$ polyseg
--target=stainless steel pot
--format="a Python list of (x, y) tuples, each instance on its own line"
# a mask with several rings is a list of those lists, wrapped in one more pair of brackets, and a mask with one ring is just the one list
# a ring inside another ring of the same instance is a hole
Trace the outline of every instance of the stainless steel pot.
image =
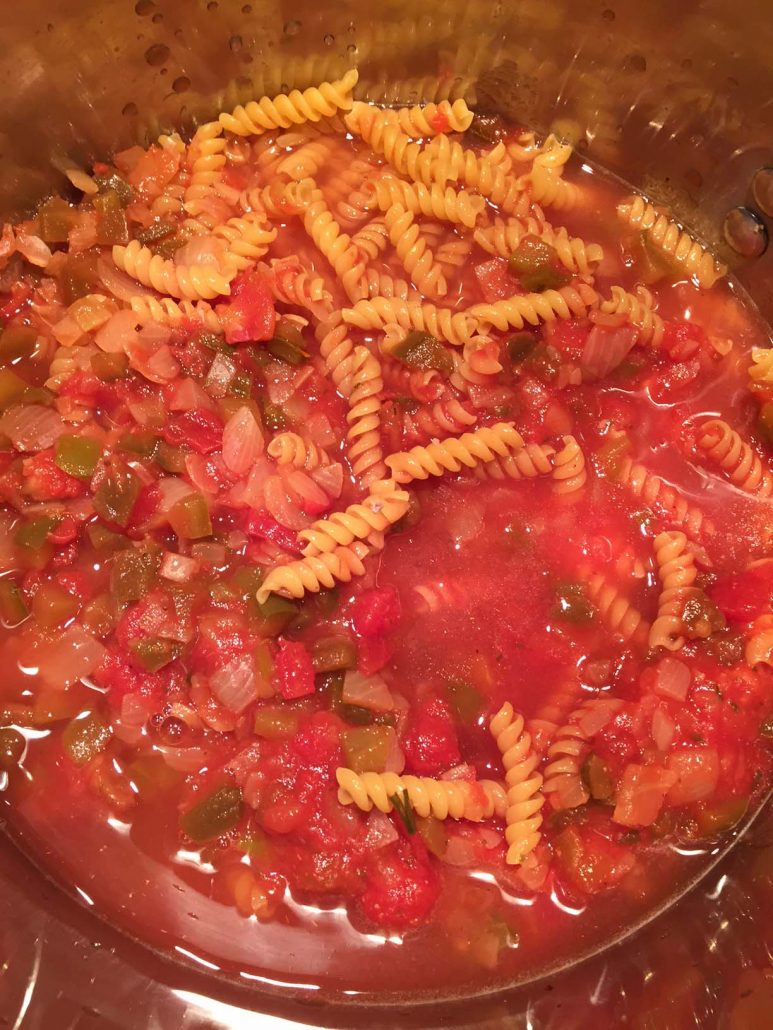
[[(67, 187), (61, 171), (68, 159), (85, 162), (133, 142), (147, 142), (164, 130), (190, 128), (216, 111), (259, 95), (311, 84), (357, 65), (360, 98), (404, 103), (456, 95), (543, 131), (555, 127), (572, 138), (580, 151), (672, 207), (686, 224), (717, 246), (764, 313), (773, 318), (773, 258), (767, 251), (768, 214), (773, 210), (773, 84), (773, 28), (769, 0), (449, 0), (422, 5), (384, 0), (375, 9), (351, 0), (333, 4), (263, 0), (32, 0), (7, 10), (0, 54), (0, 209), (5, 215), (26, 209), (43, 195)], [(0, 836), (0, 1015), (16, 1026), (252, 1026), (239, 1015), (243, 997), (191, 973), (174, 969), (97, 921), (62, 895)], [(296, 1000), (285, 1014), (319, 1025), (357, 1025), (357, 1021)], [(474, 1010), (477, 1025), (500, 1026), (521, 1002)], [(427, 1017), (398, 1010), (388, 1017), (371, 1017), (369, 1025), (430, 1026)], [(260, 1026), (270, 1026), (271, 1003), (265, 1001)]]

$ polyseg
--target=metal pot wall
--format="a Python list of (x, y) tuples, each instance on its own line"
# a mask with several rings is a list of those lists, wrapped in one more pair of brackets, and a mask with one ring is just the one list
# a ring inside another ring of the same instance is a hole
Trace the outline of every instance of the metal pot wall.
[[(773, 201), (773, 102), (773, 25), (768, 0), (468, 0), (424, 4), (382, 0), (377, 11), (353, 0), (335, 3), (270, 0), (28, 0), (7, 13), (0, 59), (0, 208), (6, 216), (67, 185), (61, 170), (67, 159), (84, 162), (175, 127), (187, 130), (220, 109), (262, 94), (309, 85), (356, 65), (360, 71), (359, 98), (408, 103), (456, 95), (544, 131), (554, 126), (573, 139), (580, 151), (670, 206), (691, 227), (716, 245), (767, 316), (773, 316), (773, 257), (764, 253)], [(141, 948), (96, 922), (45, 880), (4, 838), (0, 838), (0, 908), (5, 976), (0, 977), (0, 1016), (20, 1013), (16, 1026), (179, 1025), (179, 1002), (209, 993), (206, 981), (188, 972), (173, 973)], [(105, 989), (100, 990), (102, 1015), (90, 1015), (78, 993), (96, 976), (111, 986), (112, 1015), (105, 1021)], [(344, 1025), (335, 1017), (296, 1003), (294, 1017), (325, 1025)], [(227, 1025), (238, 999), (223, 994), (213, 1012)], [(395, 1025), (408, 1026), (412, 1017), (403, 1011)]]

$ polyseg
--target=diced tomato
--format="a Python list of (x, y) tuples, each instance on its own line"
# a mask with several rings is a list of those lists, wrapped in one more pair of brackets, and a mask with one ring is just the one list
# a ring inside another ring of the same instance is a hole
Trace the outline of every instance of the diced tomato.
[(490, 260), (475, 266), (473, 270), (478, 282), (484, 301), (488, 303), (494, 303), (506, 298), (523, 292), (517, 280), (509, 272), (507, 262), (504, 258), (495, 257)]
[(81, 496), (84, 492), (87, 484), (65, 472), (57, 466), (54, 460), (54, 449), (50, 448), (24, 460), (23, 467), (25, 478), (25, 491), (36, 501), (57, 500)]
[(304, 645), (300, 642), (280, 639), (278, 643), (278, 652), (275, 659), (273, 682), (277, 689), (284, 699), (291, 700), (313, 694), (315, 690), (314, 679), (314, 672), (310, 655)]
[(316, 712), (301, 728), (292, 741), (292, 746), (303, 762), (323, 771), (332, 776), (336, 767), (342, 764), (343, 757), (340, 742), (341, 720), (330, 712)]
[(157, 483), (153, 482), (143, 486), (132, 510), (128, 527), (129, 531), (135, 531), (144, 526), (158, 512), (161, 496)]
[(78, 535), (78, 525), (72, 516), (64, 516), (48, 534), (48, 538), (55, 546), (60, 547), (66, 546), (76, 540)]
[(676, 363), (658, 372), (649, 382), (649, 392), (654, 401), (661, 403), (668, 401), (675, 394), (683, 393), (697, 378), (700, 372), (700, 361), (696, 358)]
[(676, 361), (685, 361), (696, 356), (701, 349), (706, 349), (708, 345), (708, 338), (704, 329), (695, 323), (684, 321), (670, 321), (665, 324), (661, 347), (665, 351)]
[(773, 560), (763, 563), (720, 581), (710, 589), (709, 593), (711, 598), (720, 609), (729, 621), (740, 623), (751, 621), (770, 608), (773, 603)]
[(259, 273), (254, 272), (245, 274), (233, 281), (230, 302), (218, 305), (217, 310), (224, 322), (226, 341), (231, 344), (270, 340), (275, 332), (276, 315), (273, 299), (269, 290)]
[(436, 697), (426, 703), (417, 705), (412, 713), (402, 745), (406, 758), (407, 767), (414, 774), (432, 776), (460, 763), (461, 757), (456, 731), (451, 713), (445, 702)]
[(266, 511), (262, 509), (251, 511), (247, 520), (246, 531), (251, 537), (258, 539), (269, 540), (278, 546), (292, 553), (301, 553), (301, 548), (296, 533), (282, 525), (271, 515)]
[(163, 689), (164, 680), (159, 674), (145, 673), (133, 667), (124, 653), (116, 649), (109, 649), (100, 664), (93, 674), (94, 681), (100, 686), (108, 690), (112, 704), (119, 705), (124, 694), (138, 692), (145, 696), (160, 696)]
[(393, 647), (389, 640), (384, 637), (361, 638), (358, 644), (358, 657), (357, 666), (360, 672), (366, 676), (373, 675), (384, 667), (392, 657)]
[(437, 134), (447, 133), (450, 127), (450, 123), (448, 117), (444, 111), (437, 110), (429, 120), (429, 123)]
[(619, 844), (593, 829), (569, 826), (560, 832), (555, 841), (555, 851), (559, 866), (573, 885), (590, 894), (595, 894), (616, 884), (635, 867), (635, 858), (631, 850)]
[(566, 320), (558, 319), (543, 326), (543, 334), (548, 343), (567, 358), (578, 360), (582, 354), (589, 335), (590, 328), (586, 320)]
[(363, 591), (355, 600), (352, 606), (351, 615), (353, 628), (360, 636), (369, 637), (384, 635), (390, 632), (398, 625), (401, 615), (400, 596), (394, 587), (388, 586)]
[(198, 620), (199, 635), (193, 648), (192, 665), (206, 676), (211, 676), (236, 658), (243, 656), (250, 646), (250, 639), (243, 616), (234, 612), (226, 614), (205, 616)]
[(212, 412), (202, 407), (172, 416), (168, 419), (164, 431), (164, 439), (171, 445), (185, 445), (194, 449), (197, 453), (207, 455), (219, 449), (222, 441), (223, 422)]
[(438, 898), (440, 885), (437, 875), (426, 858), (421, 857), (418, 848), (412, 848), (409, 842), (400, 841), (378, 851), (370, 860), (366, 870), (366, 886), (361, 898), (361, 906), (366, 917), (378, 926), (400, 929), (419, 924), (428, 917)]
[(652, 825), (659, 814), (667, 794), (678, 780), (677, 772), (657, 766), (645, 766), (633, 763), (626, 767), (617, 793), (616, 806), (612, 817), (617, 824), (631, 827)]
[(151, 200), (158, 196), (162, 190), (172, 179), (178, 170), (180, 162), (179, 156), (176, 152), (162, 148), (156, 145), (152, 145), (141, 156), (127, 177), (130, 184), (136, 188), (141, 197), (145, 200)]

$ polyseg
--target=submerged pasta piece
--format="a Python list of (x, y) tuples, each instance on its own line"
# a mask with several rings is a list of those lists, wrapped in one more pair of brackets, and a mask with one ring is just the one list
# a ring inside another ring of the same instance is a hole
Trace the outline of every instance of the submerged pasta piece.
[(506, 702), (490, 721), (490, 729), (502, 756), (507, 792), (505, 815), (508, 865), (520, 865), (539, 843), (542, 820), (541, 809), (545, 800), (542, 791), (543, 777), (537, 770), (539, 759), (532, 749), (531, 736), (525, 728), (523, 717), (515, 712), (510, 702)]
[(386, 462), (396, 482), (401, 483), (442, 475), (446, 472), (459, 472), (463, 467), (472, 468), (481, 463), (494, 460), (497, 456), (503, 457), (524, 447), (523, 439), (511, 423), (500, 423), (457, 437), (452, 437), (388, 456)]
[(394, 809), (393, 799), (405, 796), (417, 815), (424, 818), (431, 816), (438, 819), (465, 819), (477, 822), (495, 815), (503, 816), (505, 808), (505, 790), (498, 782), (489, 780), (473, 781), (443, 780), (390, 773), (365, 772), (359, 775), (350, 769), (341, 767), (336, 770), (339, 800), (344, 804), (354, 804), (365, 812), (375, 807), (382, 812), (390, 812)]

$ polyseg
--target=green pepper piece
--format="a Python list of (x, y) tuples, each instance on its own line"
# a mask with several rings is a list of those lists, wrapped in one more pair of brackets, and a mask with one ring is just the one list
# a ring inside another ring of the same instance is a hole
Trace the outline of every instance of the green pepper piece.
[(7, 578), (0, 580), (0, 617), (7, 628), (13, 628), (28, 618), (29, 614), (21, 589), (14, 579)]
[(180, 645), (174, 641), (158, 637), (150, 637), (135, 641), (130, 644), (130, 651), (138, 663), (148, 672), (156, 672), (173, 661), (179, 655)]
[(614, 799), (615, 787), (615, 781), (611, 770), (607, 763), (594, 753), (590, 753), (581, 767), (581, 777), (591, 797), (595, 800), (603, 802), (610, 802)]
[(555, 590), (556, 602), (551, 613), (555, 617), (580, 625), (592, 622), (596, 614), (596, 607), (588, 600), (583, 583), (565, 582), (557, 584)]
[(53, 546), (49, 539), (49, 535), (59, 522), (59, 518), (52, 516), (40, 516), (24, 523), (17, 529), (14, 539), (23, 565), (27, 568), (41, 569), (47, 565), (53, 553)]
[(696, 819), (701, 836), (713, 836), (726, 832), (738, 823), (745, 815), (749, 806), (749, 798), (745, 796), (739, 796), (712, 803), (705, 803), (700, 805)]
[(543, 381), (549, 382), (556, 378), (561, 365), (561, 358), (558, 351), (544, 343), (538, 343), (523, 360), (523, 368), (527, 371)]
[(410, 368), (419, 369), (436, 369), (446, 375), (450, 375), (453, 370), (453, 360), (447, 348), (437, 339), (427, 333), (413, 330), (407, 333), (406, 337), (391, 350), (390, 355)]
[(350, 727), (341, 732), (341, 743), (344, 753), (346, 765), (358, 774), (369, 772), (384, 772), (394, 736), (389, 727), (380, 725)]
[(595, 457), (600, 473), (614, 482), (619, 481), (624, 465), (625, 460), (632, 448), (630, 438), (625, 433), (618, 433), (607, 438), (597, 451)]
[(65, 751), (70, 759), (78, 766), (85, 766), (98, 754), (106, 748), (112, 736), (112, 731), (97, 714), (91, 711), (87, 711), (73, 719), (63, 731), (62, 740)]
[(506, 346), (508, 357), (513, 364), (520, 364), (531, 352), (537, 346), (537, 341), (533, 334), (526, 332), (519, 332), (510, 337)]
[(194, 492), (179, 500), (168, 512), (168, 520), (173, 530), (178, 537), (191, 540), (201, 539), (212, 535), (213, 530), (208, 505), (202, 493)]
[(118, 194), (115, 190), (109, 189), (93, 198), (93, 202), (97, 215), (97, 243), (101, 245), (126, 245), (129, 241), (129, 235), (127, 217)]
[(94, 636), (102, 640), (114, 629), (116, 622), (116, 607), (110, 595), (105, 593), (97, 596), (87, 603), (81, 612), (79, 620), (86, 630)]
[(429, 852), (441, 860), (444, 856), (447, 848), (448, 836), (443, 821), (433, 817), (416, 817), (416, 827), (418, 832)]
[(231, 381), (228, 388), (229, 394), (239, 399), (250, 397), (252, 390), (252, 376), (246, 371), (237, 374)]
[(156, 580), (159, 564), (159, 556), (146, 547), (130, 547), (115, 554), (111, 571), (110, 580), (111, 592), (118, 602), (122, 604), (141, 599), (151, 590)]
[(285, 321), (278, 324), (273, 338), (266, 344), (266, 348), (273, 357), (286, 363), (297, 366), (307, 362), (309, 358), (309, 353), (306, 349), (302, 334), (294, 325)]
[(26, 744), (24, 736), (16, 730), (11, 727), (0, 729), (0, 768), (10, 771), (19, 765), (24, 755), (26, 748)]
[(264, 603), (256, 603), (256, 612), (255, 619), (258, 631), (262, 637), (274, 637), (283, 631), (293, 618), (297, 617), (299, 609), (296, 603), (271, 593)]
[(299, 713), (286, 707), (272, 706), (267, 706), (258, 709), (255, 714), (254, 723), (254, 731), (257, 736), (264, 739), (273, 740), (293, 737), (298, 730)]
[(64, 472), (79, 479), (91, 479), (102, 452), (102, 448), (98, 440), (92, 437), (64, 434), (56, 440), (54, 459), (55, 464)]
[(93, 522), (87, 526), (86, 533), (93, 548), (100, 552), (111, 552), (122, 549), (128, 546), (127, 538), (109, 529), (100, 522)]
[(34, 350), (37, 342), (38, 334), (34, 329), (26, 326), (12, 326), (5, 329), (0, 337), (0, 361), (7, 362), (30, 356)]
[(547, 289), (557, 289), (567, 284), (571, 278), (570, 274), (559, 266), (556, 249), (535, 235), (525, 235), (508, 261), (509, 271), (518, 278), (523, 288), (531, 292), (541, 292)]
[(114, 172), (109, 175), (93, 176), (100, 190), (104, 192), (110, 190), (116, 193), (124, 206), (128, 205), (132, 200), (134, 196), (134, 191), (130, 184), (124, 180), (121, 176)]
[(53, 628), (61, 625), (75, 617), (80, 609), (80, 603), (77, 597), (65, 590), (56, 583), (41, 583), (32, 601), (32, 611), (38, 624), (44, 628)]
[(279, 405), (268, 402), (264, 402), (262, 406), (263, 423), (269, 430), (276, 431), (281, 431), (287, 428), (289, 421), (288, 417), (283, 408)]
[(123, 353), (111, 353), (99, 352), (91, 357), (91, 366), (95, 376), (104, 382), (113, 382), (126, 376), (129, 369), (129, 363), (127, 355)]
[(197, 803), (180, 817), (180, 823), (182, 831), (196, 843), (203, 843), (224, 835), (237, 826), (242, 815), (243, 808), (241, 791), (236, 785), (227, 785), (220, 788), (212, 794)]
[(164, 470), (171, 473), (182, 473), (186, 471), (186, 458), (190, 452), (187, 447), (171, 445), (164, 440), (160, 440), (155, 454), (155, 460), (160, 466)]
[(60, 274), (64, 301), (68, 305), (89, 294), (96, 292), (101, 282), (97, 266), (98, 253), (94, 250), (78, 254), (69, 254)]
[(140, 799), (146, 801), (153, 800), (177, 786), (182, 778), (183, 774), (167, 765), (163, 757), (159, 754), (146, 754), (138, 758), (127, 766), (125, 771), (130, 781), (137, 789)]
[(136, 238), (142, 245), (149, 246), (158, 242), (172, 235), (176, 232), (175, 226), (167, 222), (160, 221), (152, 223), (148, 228), (136, 234)]
[(118, 440), (116, 445), (117, 449), (123, 452), (135, 454), (144, 457), (148, 457), (152, 458), (155, 454), (159, 443), (159, 439), (157, 435), (150, 430), (125, 433)]
[(20, 400), (26, 404), (37, 404), (50, 407), (54, 405), (56, 399), (54, 394), (45, 387), (27, 386)]
[(480, 693), (471, 683), (463, 679), (450, 679), (447, 684), (447, 690), (450, 704), (457, 717), (465, 723), (475, 723), (483, 708), (483, 699)]
[(357, 650), (356, 645), (350, 637), (339, 635), (318, 640), (311, 648), (311, 659), (314, 670), (318, 673), (324, 673), (355, 668), (357, 661)]
[(40, 238), (47, 243), (64, 243), (68, 241), (69, 233), (78, 218), (78, 212), (61, 197), (52, 197), (44, 202), (39, 208), (36, 216), (38, 224)]
[(126, 528), (130, 520), (133, 509), (141, 491), (141, 482), (131, 470), (116, 468), (105, 476), (94, 494), (93, 502), (96, 512), (107, 522)]
[(225, 340), (223, 335), (205, 331), (201, 331), (195, 338), (197, 343), (215, 352), (230, 354), (233, 353), (233, 349)]
[(2, 368), (0, 371), (0, 410), (4, 410), (20, 399), (28, 387), (28, 384), (19, 376), (9, 368)]

